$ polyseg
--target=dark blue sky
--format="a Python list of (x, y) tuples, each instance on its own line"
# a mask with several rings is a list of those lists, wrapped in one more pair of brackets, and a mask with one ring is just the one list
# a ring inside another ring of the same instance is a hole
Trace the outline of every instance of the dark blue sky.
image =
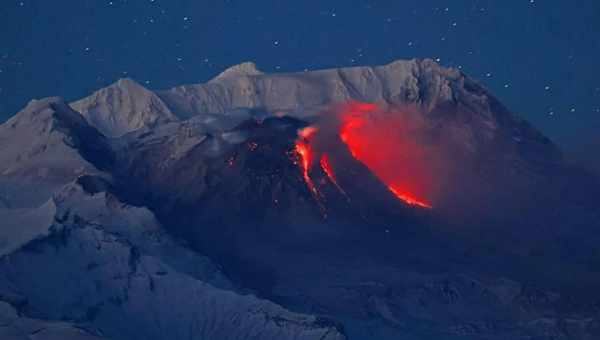
[(263, 71), (293, 71), (341, 66), (382, 64), (400, 58), (426, 57), (439, 58), (442, 64), (457, 67), (481, 81), (515, 112), (523, 116), (560, 144), (572, 148), (600, 139), (600, 0), (404, 0), (369, 1), (341, 0), (330, 1), (150, 0), (22, 0), (3, 0), (0, 9), (0, 122), (24, 106), (29, 99), (57, 95), (73, 100), (125, 76), (131, 77), (152, 88), (164, 88), (179, 84), (206, 81), (228, 66), (244, 61), (255, 61)]

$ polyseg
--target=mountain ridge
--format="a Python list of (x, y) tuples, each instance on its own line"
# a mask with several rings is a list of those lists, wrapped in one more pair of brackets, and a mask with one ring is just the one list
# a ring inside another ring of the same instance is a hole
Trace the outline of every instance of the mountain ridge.
[[(416, 105), (427, 116), (443, 118), (458, 114), (460, 120), (475, 120), (467, 124), (477, 127), (468, 132), (477, 138), (491, 139), (501, 132), (517, 140), (528, 139), (537, 143), (535, 149), (539, 151), (546, 148), (545, 154), (558, 152), (542, 145), (550, 146), (551, 142), (523, 119), (513, 114), (482, 86), (459, 70), (442, 66), (430, 59), (413, 59), (409, 60), (397, 60), (381, 66), (356, 66), (300, 72), (264, 74), (251, 61), (234, 65), (206, 83), (176, 86), (170, 89), (150, 91), (131, 80), (122, 79), (90, 96), (74, 102), (73, 107), (82, 113), (92, 125), (109, 137), (116, 137), (140, 128), (154, 126), (199, 115), (219, 114), (238, 109), (262, 112), (268, 115), (280, 115), (284, 114), (303, 119), (321, 114), (337, 103), (353, 100), (377, 103), (384, 106), (400, 107)], [(142, 100), (134, 99), (120, 101), (107, 95), (124, 84), (133, 84), (143, 92)], [(135, 112), (130, 102), (138, 102), (145, 110)], [(466, 141), (475, 145), (478, 141)], [(470, 138), (465, 135), (456, 138)]]

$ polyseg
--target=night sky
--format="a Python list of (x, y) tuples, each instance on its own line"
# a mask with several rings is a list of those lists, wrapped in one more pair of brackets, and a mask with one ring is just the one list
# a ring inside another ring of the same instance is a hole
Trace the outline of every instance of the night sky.
[(513, 111), (524, 117), (565, 148), (572, 149), (600, 141), (600, 0), (403, 0), (370, 1), (338, 0), (333, 1), (149, 0), (26, 0), (22, 1), (2, 0), (0, 7), (0, 121), (7, 119), (31, 99), (57, 95), (72, 101), (123, 77), (131, 77), (153, 89), (206, 81), (227, 67), (245, 61), (255, 61), (264, 72), (300, 71), (341, 66), (386, 64), (392, 60), (431, 57), (444, 65), (457, 67), (484, 83)]

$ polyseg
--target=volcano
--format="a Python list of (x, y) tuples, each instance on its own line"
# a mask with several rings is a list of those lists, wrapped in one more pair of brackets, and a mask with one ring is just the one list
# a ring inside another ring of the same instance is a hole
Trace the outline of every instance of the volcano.
[(251, 62), (234, 66), (208, 82), (154, 91), (126, 78), (70, 105), (58, 97), (33, 101), (0, 128), (0, 339), (6, 335), (57, 334), (63, 339), (433, 339), (598, 339), (599, 274), (597, 245), (600, 240), (599, 180), (595, 177), (568, 164), (551, 141), (500, 103), (485, 87), (463, 73), (428, 60), (395, 61), (384, 66), (343, 68), (299, 73), (265, 74)]

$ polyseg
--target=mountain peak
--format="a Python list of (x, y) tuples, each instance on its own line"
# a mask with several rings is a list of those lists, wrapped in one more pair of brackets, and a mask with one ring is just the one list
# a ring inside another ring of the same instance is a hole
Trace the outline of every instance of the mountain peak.
[(155, 93), (149, 90), (131, 78), (122, 78), (111, 85), (97, 91), (90, 96), (73, 103), (73, 108), (81, 113), (90, 124), (95, 127), (106, 136), (113, 137), (118, 137), (140, 128), (178, 120), (175, 116)]
[(49, 97), (45, 98), (39, 99), (34, 99), (28, 102), (27, 106), (20, 112), (26, 112), (32, 115), (36, 115), (45, 110), (50, 108), (54, 110), (59, 107), (66, 107), (67, 105), (62, 97)]
[(76, 112), (60, 97), (49, 97), (45, 98), (31, 100), (26, 106), (26, 107), (6, 122), (6, 126), (13, 128), (23, 125), (34, 126), (45, 126), (44, 130), (50, 128), (53, 123), (52, 122), (57, 119), (64, 122), (69, 122), (77, 124), (80, 124), (84, 121), (82, 116)]
[(128, 77), (124, 78), (121, 78), (111, 85), (108, 87), (117, 87), (125, 89), (133, 89), (135, 88), (147, 90), (145, 87), (133, 79)]
[(259, 70), (254, 62), (244, 62), (237, 65), (232, 66), (227, 69), (221, 73), (216, 77), (212, 80), (220, 80), (228, 78), (243, 76), (254, 76), (263, 74), (263, 72)]
[(81, 134), (89, 135), (90, 137), (99, 135), (97, 131), (88, 124), (85, 119), (80, 113), (76, 111), (60, 97), (50, 97), (41, 99), (31, 100), (26, 107), (4, 124), (0, 125), (0, 131), (23, 138), (29, 138), (33, 141), (34, 139), (47, 138), (51, 135), (57, 133), (69, 137)]
[(49, 188), (68, 182), (75, 176), (83, 172), (96, 173), (101, 168), (107, 167), (112, 160), (112, 154), (106, 143), (105, 138), (95, 129), (88, 124), (82, 115), (72, 109), (61, 97), (51, 97), (32, 101), (22, 110), (4, 124), (0, 125), (0, 138), (3, 142), (0, 147), (0, 177), (25, 179), (31, 182), (23, 183), (19, 182), (20, 190), (12, 191), (8, 198), (9, 206), (18, 206), (23, 203), (32, 204), (40, 204), (42, 199), (48, 199), (48, 190), (36, 187), (38, 181), (46, 181), (50, 184)]

